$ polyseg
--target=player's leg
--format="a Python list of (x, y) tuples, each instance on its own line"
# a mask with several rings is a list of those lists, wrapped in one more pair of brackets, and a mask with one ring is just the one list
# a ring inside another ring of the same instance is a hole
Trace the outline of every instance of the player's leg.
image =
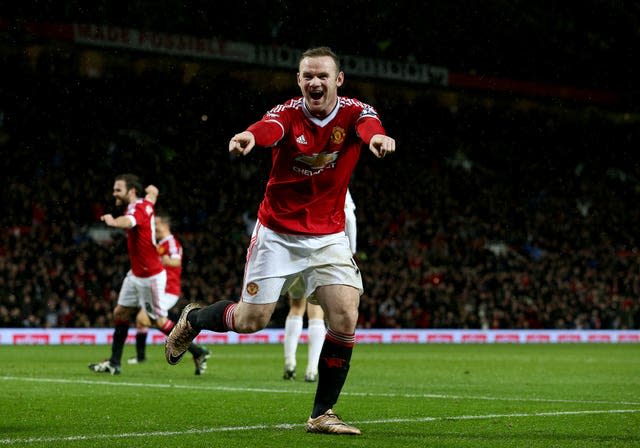
[(165, 355), (169, 364), (177, 364), (183, 356), (189, 345), (202, 330), (221, 332), (233, 331), (237, 333), (254, 333), (266, 327), (270, 320), (287, 278), (267, 278), (259, 281), (246, 284), (244, 289), (248, 293), (243, 295), (242, 300), (238, 303), (227, 300), (221, 300), (211, 305), (205, 307), (195, 302), (187, 305), (183, 310), (179, 319), (165, 344)]
[(312, 412), (306, 427), (307, 431), (312, 432), (347, 434), (361, 434), (360, 430), (343, 422), (333, 413), (332, 408), (337, 401), (348, 374), (353, 347), (355, 343), (355, 332), (358, 314), (359, 292), (356, 288), (345, 285), (329, 285), (319, 287), (315, 294), (325, 313), (328, 328), (320, 356), (318, 367), (318, 383)]
[(109, 359), (98, 363), (93, 363), (89, 365), (89, 369), (97, 373), (109, 373), (113, 375), (119, 374), (121, 370), (121, 360), (124, 347), (128, 333), (129, 325), (130, 320), (136, 312), (138, 308), (125, 307), (118, 304), (114, 310), (114, 329), (111, 350), (111, 355)]
[[(150, 309), (149, 315), (153, 318), (155, 326), (164, 334), (169, 336), (176, 324), (174, 321), (168, 318), (169, 309), (175, 306), (179, 298), (174, 294), (165, 293), (155, 302), (146, 304), (148, 310)], [(195, 366), (195, 375), (201, 375), (207, 368), (207, 361), (210, 356), (210, 351), (204, 347), (193, 342), (187, 346), (187, 351), (192, 354)]]
[(305, 310), (306, 301), (304, 298), (304, 285), (299, 277), (291, 286), (288, 291), (289, 301), (289, 311), (285, 321), (283, 347), (284, 353), (284, 368), (283, 379), (288, 380), (295, 379), (296, 365), (296, 355), (300, 337), (303, 329), (303, 318)]
[(151, 324), (150, 319), (142, 307), (136, 316), (136, 356), (132, 357), (127, 360), (128, 364), (137, 364), (146, 361), (146, 346), (149, 326), (150, 328)]
[(324, 313), (319, 305), (315, 305), (308, 302), (306, 307), (308, 322), (308, 359), (305, 377), (305, 382), (316, 382), (318, 374), (318, 364), (326, 333), (326, 329), (324, 319)]
[[(192, 341), (191, 341), (185, 350), (193, 355), (195, 367), (195, 375), (201, 375), (207, 368), (207, 361), (210, 357), (210, 351), (206, 348)], [(165, 316), (160, 316), (155, 321), (155, 326), (165, 335), (169, 336), (176, 324), (172, 320)]]
[(290, 256), (285, 238), (257, 223), (247, 253), (247, 261), (241, 299), (238, 303), (227, 300), (222, 300), (203, 308), (199, 303), (192, 303), (186, 306), (165, 344), (165, 355), (169, 364), (175, 364), (180, 361), (190, 342), (204, 329), (219, 332), (234, 331), (238, 333), (253, 333), (262, 329), (269, 323), (277, 302), (286, 283), (287, 289), (297, 274), (290, 264)]
[[(192, 342), (189, 346), (187, 350), (192, 355), (195, 367), (195, 375), (201, 375), (208, 367), (207, 362), (211, 355), (210, 351), (204, 346)], [(166, 310), (166, 314), (168, 317), (168, 310), (174, 307), (180, 298), (176, 294), (165, 293), (161, 304), (164, 310)], [(169, 335), (176, 323), (171, 319), (171, 325), (166, 334)]]
[(355, 340), (355, 332), (358, 314), (359, 294), (358, 290), (352, 287), (344, 285), (329, 285), (320, 287), (316, 291), (317, 299), (324, 310), (327, 323), (327, 332), (321, 353), (318, 367), (319, 371), (319, 380), (312, 417), (318, 416), (328, 410), (336, 403), (349, 371), (351, 357)]
[(296, 365), (296, 355), (300, 337), (303, 329), (303, 319), (305, 299), (290, 299), (290, 310), (285, 322), (283, 346), (284, 352), (284, 370), (283, 379), (295, 379)]
[(127, 338), (131, 320), (138, 310), (138, 308), (125, 306), (118, 304), (114, 311), (114, 317), (115, 329), (112, 344), (112, 354), (110, 360), (114, 365), (120, 365), (124, 346)]
[(234, 331), (238, 333), (254, 333), (266, 327), (270, 320), (272, 314), (275, 309), (276, 302), (264, 304), (253, 304), (242, 301), (237, 303), (223, 300), (206, 307), (191, 307), (186, 317), (186, 321), (198, 332), (204, 329), (217, 332), (221, 332)]
[(234, 331), (238, 333), (254, 333), (266, 327), (270, 320), (277, 302), (262, 304), (253, 304), (242, 301), (237, 303), (226, 300), (222, 300), (204, 308), (199, 303), (191, 303), (184, 308), (178, 321), (167, 339), (165, 346), (165, 355), (169, 364), (177, 364), (185, 353), (191, 343), (203, 329), (218, 332)]
[(90, 364), (89, 369), (95, 372), (109, 373), (113, 375), (120, 374), (122, 354), (128, 333), (131, 320), (139, 308), (139, 292), (144, 286), (139, 278), (136, 277), (129, 271), (123, 282), (118, 299), (118, 303), (113, 313), (114, 323), (114, 330), (111, 351), (111, 355), (108, 360), (98, 363)]
[(308, 286), (315, 287), (313, 295), (307, 296), (310, 303), (316, 302), (323, 308), (327, 329), (318, 364), (318, 382), (312, 411), (306, 426), (307, 432), (313, 432), (356, 435), (361, 433), (359, 429), (345, 423), (333, 413), (333, 407), (337, 402), (347, 377), (354, 345), (360, 295), (363, 290), (361, 274), (352, 256), (347, 236), (343, 233), (325, 237), (326, 246), (317, 251), (313, 269), (305, 272), (304, 279)]

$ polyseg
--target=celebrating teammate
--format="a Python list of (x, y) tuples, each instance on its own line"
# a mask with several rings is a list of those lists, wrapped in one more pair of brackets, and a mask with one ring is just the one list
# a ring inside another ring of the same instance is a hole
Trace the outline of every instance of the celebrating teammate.
[(258, 218), (248, 249), (241, 300), (237, 303), (224, 299), (204, 308), (196, 302), (186, 306), (165, 344), (165, 355), (170, 365), (179, 362), (193, 339), (204, 329), (220, 332), (252, 333), (263, 329), (270, 320), (278, 299), (299, 276), (303, 279), (306, 297), (313, 296), (325, 313), (327, 329), (318, 367), (318, 379), (313, 407), (306, 424), (307, 432), (342, 434), (360, 434), (361, 430), (342, 421), (332, 410), (337, 401), (347, 377), (354, 344), (359, 302), (363, 289), (361, 274), (352, 256), (345, 230), (344, 202), (350, 178), (360, 155), (363, 142), (378, 159), (395, 151), (395, 140), (387, 135), (374, 108), (355, 99), (338, 96), (338, 88), (343, 85), (344, 77), (338, 57), (327, 46), (306, 50), (301, 56), (296, 80), (303, 96), (288, 101), (271, 109), (261, 119), (230, 139), (229, 153), (247, 155), (256, 146), (272, 148), (272, 166), (264, 197), (259, 209)]
[[(142, 306), (154, 325), (168, 335), (175, 324), (167, 318), (169, 308), (176, 304), (164, 294), (167, 279), (166, 272), (158, 255), (156, 247), (154, 216), (158, 190), (155, 186), (151, 185), (145, 188), (146, 195), (143, 199), (138, 196), (142, 190), (142, 184), (138, 176), (129, 173), (116, 176), (113, 188), (113, 195), (117, 206), (126, 206), (126, 213), (115, 218), (110, 214), (102, 215), (101, 220), (111, 227), (126, 229), (128, 253), (131, 267), (124, 280), (119, 294), (117, 306), (114, 311), (114, 329), (110, 359), (101, 362), (90, 364), (89, 369), (94, 372), (115, 374), (121, 373), (121, 359), (131, 320)], [(184, 349), (200, 353), (203, 349), (190, 343)]]
[[(167, 279), (165, 291), (165, 298), (167, 309), (172, 308), (178, 302), (181, 292), (181, 283), (183, 250), (181, 242), (171, 231), (171, 220), (168, 214), (160, 212), (155, 214), (155, 221), (156, 237), (158, 241), (157, 248), (158, 255), (167, 273)], [(151, 325), (148, 314), (142, 307), (136, 317), (136, 356), (127, 359), (128, 364), (137, 364), (146, 361), (146, 342), (148, 329)], [(206, 348), (193, 345), (189, 349), (192, 353), (195, 366), (195, 374), (200, 375), (207, 369), (207, 360), (210, 356), (210, 352)]]

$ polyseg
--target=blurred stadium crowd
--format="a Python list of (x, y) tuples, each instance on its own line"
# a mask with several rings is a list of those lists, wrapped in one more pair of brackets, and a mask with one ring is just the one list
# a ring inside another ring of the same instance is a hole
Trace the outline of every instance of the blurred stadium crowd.
[[(361, 327), (500, 328), (640, 328), (640, 261), (637, 250), (638, 195), (637, 126), (603, 112), (581, 108), (525, 107), (527, 103), (491, 101), (461, 95), (454, 103), (438, 92), (407, 100), (390, 88), (372, 99), (387, 123), (388, 132), (398, 137), (398, 154), (383, 164), (365, 151), (352, 182), (358, 220), (359, 261), (367, 288), (361, 303)], [(177, 222), (173, 229), (185, 245), (184, 301), (197, 300), (205, 302), (239, 297), (247, 235), (242, 213), (252, 213), (259, 201), (270, 161), (268, 150), (260, 150), (241, 160), (227, 156), (227, 139), (283, 98), (249, 89), (221, 76), (210, 91), (199, 90), (156, 76), (92, 80), (21, 74), (2, 90), (1, 130), (3, 191), (0, 209), (0, 326), (111, 326), (111, 311), (128, 264), (122, 234), (106, 234), (97, 217), (107, 211), (116, 212), (110, 195), (114, 174), (133, 170), (161, 188), (159, 207), (169, 210)], [(281, 312), (271, 325), (280, 325)]]
[[(381, 162), (364, 150), (351, 185), (358, 221), (358, 261), (366, 282), (360, 310), (360, 326), (376, 328), (504, 328), (621, 329), (640, 328), (640, 265), (638, 236), (640, 181), (637, 116), (575, 104), (422, 88), (418, 91), (398, 84), (374, 85), (352, 83), (348, 73), (343, 95), (355, 96), (375, 106), (398, 143), (398, 154)], [(160, 188), (159, 206), (174, 216), (174, 231), (185, 248), (183, 296), (177, 308), (192, 300), (208, 303), (239, 297), (248, 237), (243, 216), (255, 214), (270, 165), (269, 150), (258, 149), (245, 158), (231, 158), (227, 151), (227, 140), (279, 102), (298, 94), (291, 71), (290, 89), (269, 88), (270, 72), (258, 72), (263, 78), (262, 89), (222, 69), (205, 84), (189, 84), (169, 72), (147, 70), (141, 76), (128, 69), (91, 79), (60, 69), (61, 59), (42, 56), (36, 67), (10, 60), (0, 82), (0, 176), (0, 327), (108, 327), (121, 282), (129, 266), (123, 233), (108, 232), (98, 219), (105, 212), (116, 213), (111, 196), (114, 175), (133, 171)], [(287, 309), (281, 308), (270, 325), (282, 326)]]

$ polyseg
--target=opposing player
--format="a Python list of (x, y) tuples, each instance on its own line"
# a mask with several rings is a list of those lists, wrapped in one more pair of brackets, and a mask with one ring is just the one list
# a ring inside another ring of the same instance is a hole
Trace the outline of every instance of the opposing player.
[[(157, 242), (157, 253), (167, 273), (167, 281), (165, 291), (165, 305), (169, 310), (178, 302), (181, 292), (181, 285), (183, 250), (181, 242), (171, 231), (171, 217), (166, 213), (160, 212), (155, 215), (155, 225)], [(145, 310), (141, 308), (136, 317), (136, 356), (127, 359), (128, 364), (137, 364), (146, 361), (146, 343), (148, 328), (152, 325)], [(193, 356), (195, 367), (195, 375), (201, 375), (206, 369), (210, 353), (205, 347), (192, 345), (189, 349)]]
[(259, 209), (257, 222), (248, 249), (242, 293), (240, 301), (221, 300), (206, 307), (194, 302), (186, 306), (165, 345), (166, 360), (171, 364), (179, 362), (193, 339), (204, 329), (220, 332), (252, 333), (264, 328), (270, 320), (279, 298), (297, 277), (301, 277), (305, 286), (305, 297), (313, 296), (323, 309), (328, 327), (318, 366), (318, 379), (313, 407), (306, 424), (307, 432), (356, 435), (362, 433), (359, 429), (342, 421), (332, 410), (337, 401), (348, 374), (355, 338), (359, 299), (363, 289), (360, 271), (352, 257), (345, 229), (344, 203), (350, 178), (358, 160), (363, 142), (378, 159), (395, 151), (395, 140), (387, 135), (374, 108), (355, 99), (338, 96), (337, 91), (345, 80), (338, 57), (327, 46), (307, 50), (301, 56), (297, 78), (302, 97), (294, 98), (268, 111), (262, 119), (230, 138), (229, 153), (247, 155), (256, 145), (272, 149), (272, 166), (264, 197)]
[(303, 318), (306, 310), (308, 321), (308, 353), (305, 382), (313, 382), (317, 381), (319, 359), (326, 332), (323, 310), (319, 305), (308, 302), (305, 296), (305, 286), (301, 278), (298, 278), (291, 286), (287, 292), (289, 300), (289, 311), (285, 321), (283, 347), (284, 351), (284, 367), (283, 380), (295, 380), (297, 361), (296, 357), (297, 349), (303, 328)]
[[(107, 214), (100, 217), (107, 226), (125, 229), (127, 233), (127, 246), (131, 268), (124, 280), (119, 294), (117, 306), (114, 311), (114, 331), (110, 358), (102, 362), (90, 364), (88, 369), (97, 373), (121, 374), (121, 359), (131, 320), (140, 308), (144, 308), (152, 323), (164, 333), (168, 335), (175, 324), (167, 318), (169, 304), (164, 294), (166, 283), (166, 272), (157, 253), (155, 233), (155, 205), (159, 192), (155, 186), (150, 185), (144, 190), (147, 195), (143, 198), (139, 197), (143, 189), (139, 177), (133, 174), (124, 174), (116, 176), (113, 187), (113, 195), (116, 205), (126, 207), (125, 213), (117, 217)], [(184, 350), (193, 349), (190, 342)]]
[[(317, 304), (309, 303), (304, 295), (304, 285), (301, 279), (297, 279), (288, 290), (289, 306), (289, 311), (285, 321), (283, 346), (284, 350), (284, 368), (283, 379), (292, 380), (296, 378), (296, 369), (297, 363), (296, 356), (298, 344), (303, 330), (303, 318), (306, 310), (308, 325), (307, 337), (308, 341), (308, 355), (305, 376), (305, 382), (313, 382), (317, 381), (319, 358), (326, 331), (323, 309)], [(349, 190), (347, 189), (345, 204), (345, 228), (352, 254), (356, 253), (357, 230), (355, 212), (355, 205)]]

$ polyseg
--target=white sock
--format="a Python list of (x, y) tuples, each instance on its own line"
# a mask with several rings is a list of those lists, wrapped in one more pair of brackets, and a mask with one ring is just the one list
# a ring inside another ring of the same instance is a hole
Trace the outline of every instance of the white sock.
[(296, 353), (299, 340), (303, 327), (303, 320), (302, 316), (288, 316), (285, 321), (284, 344), (283, 342), (284, 350), (285, 367), (289, 370), (295, 369), (296, 365)]
[(324, 341), (326, 332), (325, 324), (323, 319), (311, 319), (308, 323), (308, 364), (306, 373), (313, 374), (317, 374), (319, 359)]

